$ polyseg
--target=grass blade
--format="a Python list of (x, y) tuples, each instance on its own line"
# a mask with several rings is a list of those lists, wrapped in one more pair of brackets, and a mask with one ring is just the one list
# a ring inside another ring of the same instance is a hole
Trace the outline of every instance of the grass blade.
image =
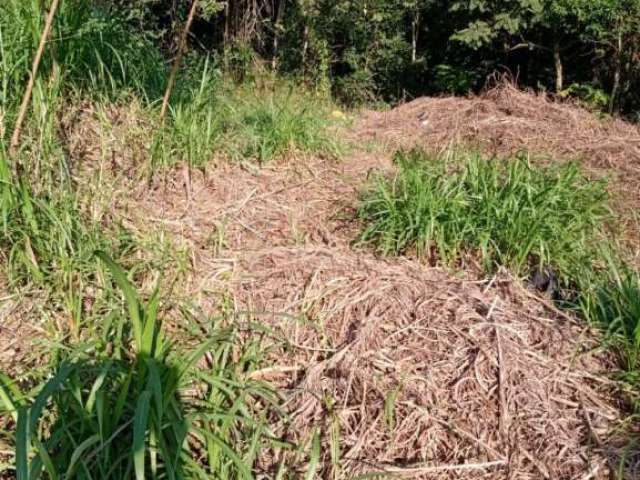
[(133, 436), (133, 456), (136, 480), (145, 480), (145, 470), (146, 436), (150, 406), (151, 393), (145, 390), (141, 394), (138, 400), (135, 413)]
[(94, 254), (107, 266), (125, 297), (130, 319), (132, 323), (134, 334), (134, 339), (138, 353), (141, 353), (143, 344), (142, 337), (142, 320), (141, 305), (136, 292), (132, 285), (129, 281), (123, 269), (118, 265), (104, 252), (99, 251)]

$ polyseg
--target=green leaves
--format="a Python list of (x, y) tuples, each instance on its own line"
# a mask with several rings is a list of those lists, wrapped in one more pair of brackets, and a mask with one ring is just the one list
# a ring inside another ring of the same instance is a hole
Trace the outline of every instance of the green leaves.
[(106, 253), (98, 251), (95, 255), (104, 262), (113, 276), (116, 283), (124, 295), (127, 309), (133, 330), (133, 337), (138, 354), (143, 358), (152, 358), (162, 354), (162, 337), (157, 320), (158, 309), (159, 305), (159, 288), (156, 288), (149, 302), (146, 306), (142, 304), (133, 286), (129, 281), (125, 273), (120, 266), (115, 263)]
[(136, 480), (145, 480), (145, 464), (146, 442), (147, 431), (150, 406), (151, 393), (145, 390), (140, 395), (138, 399), (134, 415), (133, 440), (133, 455)]

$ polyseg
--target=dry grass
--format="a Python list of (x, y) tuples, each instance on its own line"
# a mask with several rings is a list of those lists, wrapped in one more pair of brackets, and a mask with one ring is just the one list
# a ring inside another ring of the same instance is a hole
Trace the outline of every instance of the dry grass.
[[(282, 434), (307, 443), (316, 426), (322, 428), (321, 478), (348, 479), (365, 472), (385, 472), (408, 478), (608, 479), (622, 457), (618, 434), (624, 414), (617, 385), (606, 377), (615, 366), (612, 357), (598, 350), (599, 335), (551, 307), (504, 273), (493, 279), (478, 279), (473, 273), (460, 277), (439, 268), (430, 268), (411, 258), (386, 260), (349, 248), (358, 231), (352, 220), (358, 193), (372, 170), (393, 168), (385, 157), (359, 153), (342, 163), (304, 157), (262, 168), (222, 165), (213, 170), (192, 171), (188, 189), (182, 171), (151, 183), (134, 184), (135, 156), (116, 134), (110, 141), (115, 154), (89, 145), (101, 140), (98, 127), (82, 124), (74, 148), (94, 165), (113, 170), (117, 195), (111, 211), (137, 236), (165, 236), (187, 253), (188, 267), (175, 292), (210, 313), (219, 311), (221, 296), (228, 297), (239, 320), (256, 319), (273, 328), (286, 345), (272, 354), (273, 365), (259, 375), (281, 387), (293, 425)], [(526, 148), (570, 157), (581, 156), (593, 170), (615, 168), (628, 195), (637, 197), (640, 139), (637, 128), (615, 120), (597, 120), (588, 112), (503, 86), (478, 98), (420, 99), (390, 112), (366, 114), (354, 134), (359, 139), (382, 139), (396, 146), (423, 143), (441, 150), (458, 141), (477, 143), (498, 154)], [(640, 456), (626, 457), (625, 479), (640, 475)], [(416, 116), (427, 111), (430, 124), (425, 129)], [(87, 121), (95, 121), (96, 113), (87, 108)], [(265, 469), (280, 460), (265, 457)]]
[[(379, 471), (392, 472), (413, 478), (567, 478), (608, 478), (609, 458), (616, 455), (612, 434), (621, 415), (614, 384), (601, 375), (613, 366), (607, 355), (597, 352), (598, 336), (538, 301), (508, 277), (481, 282), (455, 278), (441, 269), (427, 269), (412, 260), (385, 261), (346, 249), (310, 246), (272, 248), (248, 254), (241, 260), (233, 286), (238, 310), (248, 311), (273, 327), (291, 346), (274, 357), (274, 365), (264, 376), (279, 383), (289, 396), (288, 407), (294, 422), (291, 434), (299, 440), (320, 424), (324, 433), (324, 478), (353, 478), (357, 474)], [(330, 459), (330, 432), (337, 421), (340, 433), (340, 468), (335, 470)]]
[(548, 155), (556, 159), (578, 159), (588, 171), (598, 176), (613, 176), (612, 188), (621, 208), (631, 212), (640, 208), (640, 127), (617, 118), (599, 118), (593, 113), (570, 102), (558, 102), (545, 95), (519, 90), (511, 83), (501, 83), (477, 97), (423, 97), (386, 112), (366, 112), (357, 126), (357, 137), (381, 141), (394, 148), (419, 145), (436, 150), (442, 150), (458, 144), (471, 144), (490, 154), (507, 155), (523, 150), (536, 154)]
[(32, 347), (38, 338), (42, 338), (43, 334), (42, 318), (39, 314), (37, 306), (38, 302), (47, 302), (44, 298), (33, 299), (35, 298), (26, 299), (8, 286), (5, 277), (0, 272), (0, 372), (9, 375), (26, 372), (35, 360)]
[(256, 171), (234, 166), (192, 176), (191, 196), (187, 197), (181, 173), (128, 205), (127, 223), (142, 231), (164, 231), (191, 252), (189, 279), (182, 284), (182, 294), (209, 312), (217, 312), (221, 292), (231, 298), (237, 317), (255, 319), (272, 327), (288, 346), (272, 355), (273, 366), (263, 372), (263, 378), (280, 385), (294, 423), (286, 435), (306, 442), (319, 425), (322, 429), (322, 478), (352, 478), (359, 473), (385, 471), (412, 478), (607, 478), (620, 455), (615, 436), (624, 411), (614, 384), (605, 377), (614, 366), (613, 360), (596, 349), (600, 342), (598, 335), (537, 299), (516, 280), (505, 276), (492, 280), (460, 279), (439, 268), (428, 268), (414, 259), (383, 260), (348, 247), (356, 232), (350, 220), (359, 189), (372, 169), (388, 169), (389, 163), (364, 154), (349, 161), (334, 164), (315, 159), (287, 163)]

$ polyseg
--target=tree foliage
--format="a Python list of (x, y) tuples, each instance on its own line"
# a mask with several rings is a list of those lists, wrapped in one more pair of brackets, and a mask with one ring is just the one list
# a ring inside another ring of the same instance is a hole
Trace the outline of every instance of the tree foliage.
[[(510, 72), (521, 85), (569, 95), (597, 91), (600, 99), (607, 97), (607, 108), (634, 114), (640, 107), (640, 0), (226, 0), (199, 0), (199, 15), (190, 38), (194, 48), (219, 57), (221, 65), (242, 75), (257, 63), (270, 66), (282, 73), (302, 76), (320, 88), (332, 89), (339, 98), (352, 102), (381, 98), (392, 101), (413, 96), (447, 91), (461, 93), (484, 87), (487, 77), (497, 70)], [(108, 17), (121, 19), (147, 39), (153, 38), (168, 59), (172, 56), (191, 0), (103, 0), (91, 3), (92, 9), (107, 12)], [(80, 0), (67, 0), (68, 4), (88, 2)]]

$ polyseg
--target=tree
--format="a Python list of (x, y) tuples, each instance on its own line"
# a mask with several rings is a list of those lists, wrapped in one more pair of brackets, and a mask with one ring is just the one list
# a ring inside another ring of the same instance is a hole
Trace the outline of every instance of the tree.
[(572, 46), (568, 39), (572, 38), (577, 26), (577, 13), (572, 0), (461, 0), (454, 2), (451, 8), (454, 11), (464, 11), (471, 17), (468, 26), (458, 31), (452, 36), (453, 40), (462, 42), (474, 48), (479, 48), (497, 40), (501, 41), (506, 51), (522, 48), (537, 49), (552, 53), (555, 73), (555, 90), (559, 93), (564, 88), (564, 66), (562, 58), (562, 51)]

